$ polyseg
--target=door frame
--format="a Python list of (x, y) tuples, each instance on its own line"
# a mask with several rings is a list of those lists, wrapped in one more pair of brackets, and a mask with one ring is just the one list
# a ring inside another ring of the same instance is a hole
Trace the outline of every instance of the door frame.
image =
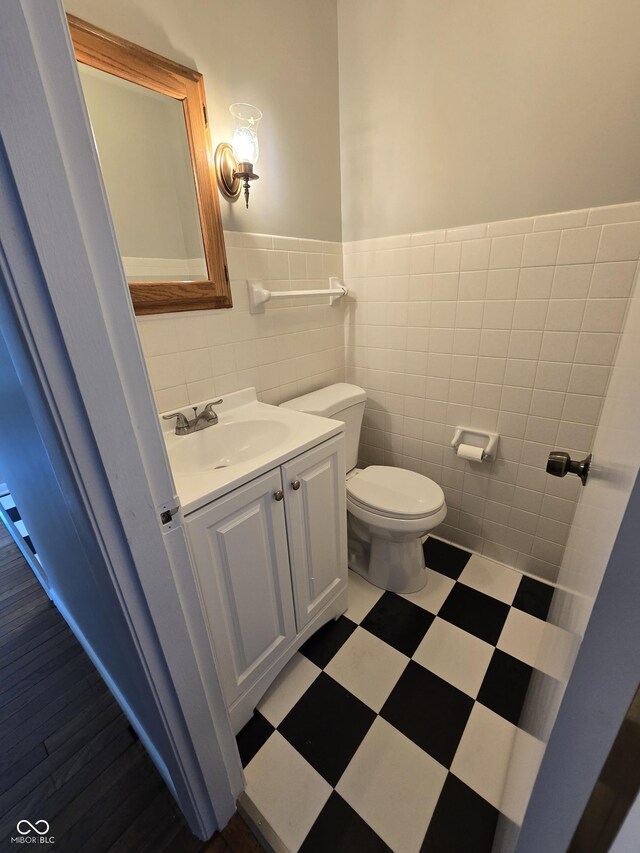
[[(204, 839), (228, 822), (243, 784), (242, 770), (224, 702), (180, 512), (143, 357), (77, 73), (74, 54), (60, 0), (7, 0), (0, 10), (0, 257), (6, 285), (5, 333), (29, 358), (41, 390), (41, 412), (55, 427), (106, 563), (156, 704), (154, 708), (171, 744), (171, 754), (158, 764), (152, 744), (146, 743), (196, 835)], [(178, 507), (170, 524), (160, 525), (160, 512)]]

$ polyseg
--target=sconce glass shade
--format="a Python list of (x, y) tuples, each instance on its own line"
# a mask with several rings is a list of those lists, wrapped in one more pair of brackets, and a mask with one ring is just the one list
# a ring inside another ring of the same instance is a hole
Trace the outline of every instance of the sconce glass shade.
[(233, 103), (229, 109), (235, 121), (235, 128), (232, 143), (238, 162), (255, 165), (259, 157), (259, 148), (257, 128), (263, 114), (257, 107), (244, 103)]

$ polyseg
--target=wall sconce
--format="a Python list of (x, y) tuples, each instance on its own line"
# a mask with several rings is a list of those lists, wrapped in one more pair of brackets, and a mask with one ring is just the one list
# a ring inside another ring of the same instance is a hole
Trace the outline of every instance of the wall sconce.
[(242, 182), (247, 208), (249, 204), (249, 182), (259, 177), (253, 170), (259, 156), (257, 128), (263, 113), (253, 105), (242, 103), (233, 103), (229, 109), (236, 123), (232, 144), (222, 142), (217, 146), (215, 154), (215, 169), (218, 186), (223, 195), (230, 200), (235, 200), (240, 196)]

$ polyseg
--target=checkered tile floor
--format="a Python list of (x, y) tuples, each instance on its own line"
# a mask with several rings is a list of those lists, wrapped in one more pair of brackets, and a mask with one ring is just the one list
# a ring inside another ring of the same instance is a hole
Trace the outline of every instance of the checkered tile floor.
[[(539, 667), (541, 639), (547, 631), (560, 631), (545, 622), (553, 588), (503, 566), (430, 537), (425, 544), (425, 561), (432, 571), (424, 591), (402, 596), (377, 589), (351, 572), (347, 614), (323, 627), (307, 642), (278, 677), (237, 739), (245, 771), (247, 795), (289, 850), (347, 853), (390, 850), (401, 853), (412, 851), (490, 853), (498, 820), (509, 833), (521, 822), (545, 745), (535, 732), (523, 729), (520, 714), (534, 665)], [(550, 658), (536, 678), (553, 679), (553, 662)]]
[(32, 554), (37, 558), (35, 548), (13, 499), (11, 495), (3, 484), (0, 484), (0, 503), (6, 517), (20, 536)]

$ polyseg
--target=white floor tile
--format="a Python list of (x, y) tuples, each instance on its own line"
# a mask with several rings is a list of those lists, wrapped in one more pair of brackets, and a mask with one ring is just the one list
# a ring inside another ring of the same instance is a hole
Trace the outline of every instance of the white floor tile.
[(412, 853), (419, 851), (447, 774), (446, 769), (380, 717), (375, 721), (336, 787), (337, 791), (396, 853)]
[(409, 661), (407, 657), (363, 628), (358, 627), (340, 649), (324, 671), (375, 711), (379, 712)]
[(473, 708), (450, 770), (460, 779), (494, 806), (500, 808), (511, 755), (516, 733), (516, 727), (505, 719), (477, 702)]
[(331, 794), (331, 787), (315, 770), (278, 732), (274, 732), (245, 769), (246, 793), (256, 807), (263, 815), (284, 844), (291, 851), (298, 850)]
[(500, 811), (520, 826), (523, 820), (533, 787), (545, 750), (545, 744), (525, 731), (517, 728), (516, 732), (500, 807)]
[(415, 593), (401, 595), (402, 597), (413, 603), (436, 615), (456, 583), (454, 580), (431, 569), (427, 569), (427, 584), (423, 589)]
[(513, 601), (522, 577), (520, 573), (502, 564), (478, 555), (473, 554), (459, 577), (459, 581), (475, 589), (510, 605)]
[(383, 595), (384, 591), (372, 585), (360, 575), (350, 570), (348, 576), (348, 600), (349, 606), (345, 614), (346, 617), (359, 624), (371, 609)]
[(279, 674), (261, 700), (257, 707), (259, 711), (273, 726), (277, 727), (306, 691), (320, 673), (321, 669), (298, 651)]
[(501, 650), (561, 681), (566, 681), (570, 674), (580, 640), (574, 635), (554, 625), (545, 622), (513, 607), (509, 613), (497, 645)]
[(471, 634), (443, 620), (436, 618), (413, 656), (414, 660), (470, 696), (476, 698), (493, 654), (493, 647)]

